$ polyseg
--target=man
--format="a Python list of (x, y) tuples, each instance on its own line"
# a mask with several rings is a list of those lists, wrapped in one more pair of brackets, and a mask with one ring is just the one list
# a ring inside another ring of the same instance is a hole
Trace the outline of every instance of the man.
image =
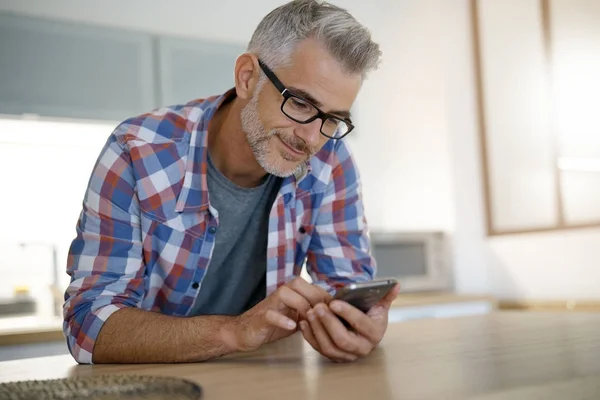
[[(357, 171), (346, 144), (340, 139), (353, 129), (349, 111), (367, 72), (375, 68), (381, 53), (365, 28), (343, 9), (313, 0), (297, 0), (273, 10), (258, 26), (245, 53), (237, 59), (234, 72), (235, 88), (219, 97), (193, 101), (185, 105), (165, 108), (124, 121), (111, 135), (100, 156), (92, 174), (66, 268), (72, 279), (65, 295), (64, 330), (72, 356), (80, 363), (171, 362), (201, 361), (237, 351), (250, 351), (301, 330), (305, 339), (320, 353), (335, 361), (350, 361), (368, 354), (382, 338), (387, 326), (387, 310), (398, 292), (398, 286), (366, 315), (342, 301), (331, 301), (331, 292), (349, 282), (373, 279), (376, 263), (371, 257)], [(304, 261), (315, 283), (311, 284), (298, 277)], [(353, 328), (347, 329), (337, 317), (343, 317)]]

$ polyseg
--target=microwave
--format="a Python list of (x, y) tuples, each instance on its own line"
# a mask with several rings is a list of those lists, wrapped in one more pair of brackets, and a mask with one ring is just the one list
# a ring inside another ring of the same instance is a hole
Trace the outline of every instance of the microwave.
[(388, 278), (395, 278), (400, 282), (403, 292), (432, 291), (444, 291), (452, 288), (452, 275), (450, 251), (446, 235), (442, 232), (424, 231), (422, 232), (372, 232), (370, 236), (372, 253), (377, 263), (377, 279)]

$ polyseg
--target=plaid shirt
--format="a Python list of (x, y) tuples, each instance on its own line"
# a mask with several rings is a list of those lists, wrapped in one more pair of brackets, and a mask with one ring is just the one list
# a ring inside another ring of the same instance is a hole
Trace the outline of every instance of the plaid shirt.
[[(188, 316), (198, 294), (213, 252), (218, 219), (210, 204), (207, 183), (207, 129), (212, 116), (228, 94), (173, 107), (165, 108), (122, 122), (110, 136), (95, 165), (83, 203), (83, 209), (76, 227), (77, 235), (70, 247), (67, 269), (71, 282), (65, 293), (63, 329), (72, 355), (79, 363), (91, 363), (94, 345), (102, 325), (112, 313), (124, 307), (134, 307), (176, 316)], [(303, 172), (284, 179), (270, 213), (266, 273), (267, 295), (299, 274), (304, 263), (315, 283), (329, 290), (347, 282), (371, 280), (375, 272), (375, 261), (371, 256), (357, 170), (348, 148), (343, 141), (331, 140), (303, 166)]]

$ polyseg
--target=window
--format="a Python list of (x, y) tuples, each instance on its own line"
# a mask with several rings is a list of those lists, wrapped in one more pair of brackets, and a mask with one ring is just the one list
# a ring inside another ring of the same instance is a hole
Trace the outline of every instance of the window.
[(483, 173), (487, 211), (488, 234), (498, 234), (551, 230), (600, 225), (600, 102), (600, 3), (580, 0), (539, 0), (500, 2), (472, 0), (474, 28), (476, 71), (482, 140)]

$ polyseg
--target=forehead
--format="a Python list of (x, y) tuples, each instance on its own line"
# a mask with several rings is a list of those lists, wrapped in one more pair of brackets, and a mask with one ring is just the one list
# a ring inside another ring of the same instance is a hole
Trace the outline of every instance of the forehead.
[(276, 73), (283, 84), (292, 90), (296, 88), (305, 91), (320, 103), (320, 108), (326, 112), (334, 110), (339, 111), (349, 111), (358, 93), (362, 82), (361, 74), (346, 74), (342, 69), (337, 61), (333, 59), (320, 43), (313, 39), (306, 39), (298, 45), (293, 54), (290, 67), (277, 69)]

